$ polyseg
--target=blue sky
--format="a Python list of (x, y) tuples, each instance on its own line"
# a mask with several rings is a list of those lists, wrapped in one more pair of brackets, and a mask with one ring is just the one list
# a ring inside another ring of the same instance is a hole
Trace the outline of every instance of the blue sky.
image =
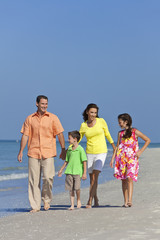
[(124, 0), (89, 0), (74, 1), (68, 0), (48, 0), (44, 1), (38, 0), (33, 1), (29, 0), (1, 0), (0, 5), (0, 24), (1, 28), (0, 47), (0, 77), (1, 85), (0, 89), (1, 111), (1, 129), (0, 139), (17, 139), (21, 137), (20, 130), (23, 122), (28, 115), (36, 111), (35, 100), (37, 95), (42, 94), (49, 96), (49, 106), (48, 111), (55, 113), (60, 119), (65, 130), (65, 138), (68, 131), (78, 129), (82, 121), (82, 113), (88, 103), (94, 102), (100, 107), (99, 115), (107, 121), (112, 136), (116, 142), (118, 129), (117, 115), (126, 111), (133, 117), (133, 125), (151, 138), (152, 142), (160, 142), (160, 113), (159, 109), (160, 95), (160, 32), (159, 28), (160, 18), (160, 0), (136, 0), (132, 1)]

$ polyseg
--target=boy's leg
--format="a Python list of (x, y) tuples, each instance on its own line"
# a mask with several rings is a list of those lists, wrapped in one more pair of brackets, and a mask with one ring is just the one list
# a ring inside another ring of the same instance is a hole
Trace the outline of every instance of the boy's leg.
[(74, 175), (73, 178), (74, 182), (73, 180), (74, 185), (73, 183), (73, 187), (76, 191), (77, 201), (77, 208), (81, 208), (80, 193), (81, 180), (80, 175)]
[(78, 190), (76, 190), (77, 200), (77, 208), (81, 208), (81, 204), (80, 195), (80, 189)]
[(123, 179), (122, 182), (122, 188), (124, 199), (124, 207), (128, 207), (127, 203), (128, 205), (128, 179)]
[(75, 194), (73, 189), (71, 192), (70, 190), (70, 195), (71, 207), (70, 206), (69, 210), (74, 210), (74, 202)]
[(132, 202), (133, 188), (133, 180), (130, 178), (128, 178), (128, 206), (131, 207), (132, 206)]

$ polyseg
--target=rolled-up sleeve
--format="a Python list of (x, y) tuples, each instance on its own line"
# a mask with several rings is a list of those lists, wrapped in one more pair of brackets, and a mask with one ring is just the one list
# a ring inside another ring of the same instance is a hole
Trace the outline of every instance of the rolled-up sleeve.
[(23, 125), (21, 129), (21, 133), (27, 136), (29, 136), (29, 118), (26, 118), (25, 123), (24, 121)]
[(53, 130), (54, 136), (55, 136), (63, 132), (64, 130), (61, 123), (59, 119), (56, 115), (54, 115), (53, 120), (53, 126), (52, 124)]

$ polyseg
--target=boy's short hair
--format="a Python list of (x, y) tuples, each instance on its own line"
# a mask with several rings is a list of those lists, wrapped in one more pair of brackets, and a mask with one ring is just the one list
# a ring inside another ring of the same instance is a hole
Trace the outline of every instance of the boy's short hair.
[(80, 135), (79, 131), (75, 130), (75, 131), (68, 132), (68, 135), (72, 136), (73, 138), (77, 138), (77, 141), (81, 140), (80, 139)]

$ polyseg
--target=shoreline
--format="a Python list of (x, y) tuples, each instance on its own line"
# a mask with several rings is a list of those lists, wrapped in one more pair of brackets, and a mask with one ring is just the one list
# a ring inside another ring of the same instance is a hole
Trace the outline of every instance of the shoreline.
[(134, 183), (133, 202), (133, 207), (129, 208), (122, 208), (123, 201), (123, 197), (121, 189), (121, 182), (116, 179), (107, 182), (98, 186), (98, 194), (100, 202), (100, 208), (84, 209), (88, 196), (88, 188), (83, 188), (81, 191), (82, 208), (71, 211), (66, 210), (70, 205), (68, 192), (61, 193), (53, 196), (50, 211), (43, 211), (33, 214), (26, 212), (0, 218), (0, 239), (5, 240), (21, 240), (36, 239), (38, 238), (42, 240), (58, 239), (63, 240), (75, 239), (79, 240), (100, 239), (106, 239), (113, 240), (118, 239), (122, 240), (143, 239), (153, 239), (158, 240), (160, 235), (160, 220), (159, 216), (160, 212), (160, 201), (159, 203), (160, 190), (159, 186), (160, 184), (159, 175), (160, 163), (159, 158), (160, 152), (160, 148), (155, 149), (148, 148), (143, 154), (140, 160), (140, 168), (138, 182)]

